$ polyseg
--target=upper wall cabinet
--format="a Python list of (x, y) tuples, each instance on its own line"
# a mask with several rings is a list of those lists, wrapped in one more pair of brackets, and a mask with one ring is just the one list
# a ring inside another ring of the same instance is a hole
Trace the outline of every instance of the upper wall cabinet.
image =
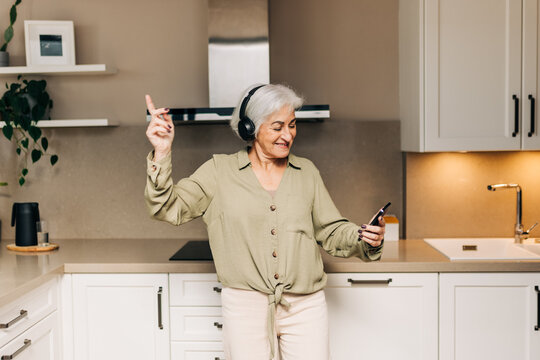
[(400, 0), (399, 7), (400, 106), (402, 150), (418, 152), (447, 151), (540, 150), (540, 140), (535, 115), (537, 111), (536, 97), (539, 80), (538, 67), (539, 11), (538, 0)]

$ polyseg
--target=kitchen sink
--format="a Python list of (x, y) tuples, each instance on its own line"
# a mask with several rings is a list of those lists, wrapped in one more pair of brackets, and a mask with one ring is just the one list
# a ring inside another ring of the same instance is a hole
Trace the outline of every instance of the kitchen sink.
[(514, 243), (514, 238), (438, 238), (436, 239), (424, 239), (424, 241), (446, 256), (451, 260), (540, 260), (540, 244), (533, 243), (517, 244)]
[(521, 246), (525, 249), (529, 251), (538, 255), (540, 255), (540, 239), (526, 239), (528, 240), (524, 240), (524, 242)]

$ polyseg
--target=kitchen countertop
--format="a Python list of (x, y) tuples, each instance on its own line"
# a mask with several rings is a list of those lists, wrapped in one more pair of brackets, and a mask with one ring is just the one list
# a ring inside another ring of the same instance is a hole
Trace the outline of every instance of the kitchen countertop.
[[(0, 307), (59, 274), (68, 273), (211, 273), (216, 271), (212, 261), (169, 261), (168, 259), (189, 240), (167, 239), (152, 240), (144, 239), (67, 239), (53, 241), (60, 245), (59, 250), (43, 253), (24, 253), (7, 250), (6, 245), (14, 240), (0, 241)], [(422, 240), (401, 240), (397, 242), (386, 242), (381, 261), (366, 263), (357, 258), (336, 258), (322, 252), (326, 273), (353, 272), (383, 272), (387, 273), (398, 272), (540, 272), (540, 261), (535, 260), (477, 261), (451, 261)]]

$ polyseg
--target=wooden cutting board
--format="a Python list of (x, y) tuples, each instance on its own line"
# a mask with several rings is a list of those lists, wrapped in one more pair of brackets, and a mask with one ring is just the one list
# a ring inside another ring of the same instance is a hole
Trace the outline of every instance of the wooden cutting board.
[(49, 245), (45, 246), (38, 246), (40, 245), (32, 246), (18, 246), (14, 243), (12, 243), (7, 245), (7, 248), (10, 250), (22, 252), (40, 252), (51, 251), (56, 249), (59, 248), (59, 245), (55, 243), (50, 243)]

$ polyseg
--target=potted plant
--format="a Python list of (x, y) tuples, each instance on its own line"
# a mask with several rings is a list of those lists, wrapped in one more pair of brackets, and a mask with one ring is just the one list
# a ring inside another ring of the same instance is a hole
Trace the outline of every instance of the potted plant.
[(5, 124), (2, 130), (5, 137), (16, 144), (16, 151), (19, 156), (23, 155), (23, 160), (18, 183), (22, 186), (28, 173), (28, 156), (30, 155), (33, 164), (38, 161), (45, 155), (50, 156), (50, 164), (53, 165), (58, 161), (58, 155), (47, 153), (48, 145), (48, 140), (43, 134), (38, 125), (38, 121), (48, 117), (47, 112), (53, 107), (53, 103), (46, 89), (46, 80), (21, 80), (21, 75), (19, 75), (16, 82), (9, 85), (6, 83), (7, 90), (0, 99), (0, 115)]
[(4, 33), (4, 44), (0, 48), (0, 66), (9, 66), (9, 54), (7, 51), (7, 46), (13, 37), (14, 33), (13, 26), (17, 18), (16, 6), (20, 4), (22, 0), (16, 0), (12, 6), (10, 10), (10, 23)]

